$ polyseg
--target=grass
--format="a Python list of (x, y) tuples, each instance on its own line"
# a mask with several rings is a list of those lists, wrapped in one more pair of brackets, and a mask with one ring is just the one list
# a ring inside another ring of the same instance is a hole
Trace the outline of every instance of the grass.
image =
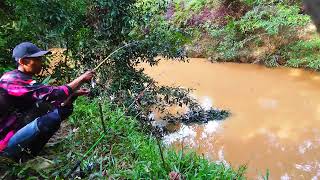
[[(150, 135), (149, 129), (142, 125), (133, 117), (119, 117), (123, 112), (123, 108), (114, 107), (106, 100), (103, 104), (103, 112), (106, 119), (106, 126), (112, 129), (107, 132), (105, 137), (97, 147), (81, 164), (81, 170), (74, 173), (85, 178), (96, 178), (100, 179), (108, 177), (112, 179), (169, 179), (169, 173), (173, 171), (181, 174), (183, 178), (190, 179), (245, 179), (244, 176), (245, 167), (241, 167), (237, 170), (212, 162), (190, 150), (177, 152), (169, 147), (163, 147), (161, 144), (165, 164), (162, 162), (159, 149), (156, 138)], [(76, 100), (74, 113), (68, 120), (68, 128), (64, 129), (63, 136), (57, 139), (51, 148), (46, 148), (45, 158), (50, 160), (51, 166), (42, 169), (28, 165), (28, 162), (20, 164), (0, 163), (6, 166), (6, 177), (23, 178), (27, 178), (32, 179), (33, 177), (52, 178), (52, 177), (61, 178), (69, 171), (74, 162), (81, 158), (86, 151), (99, 137), (103, 132), (99, 117), (97, 100), (90, 100), (83, 98)]]
[(307, 68), (311, 69), (318, 70), (320, 69), (320, 54), (318, 53), (320, 49), (320, 38), (316, 35), (313, 39), (309, 40), (301, 40), (291, 44), (283, 49), (282, 51), (283, 57), (288, 60), (287, 61), (286, 65), (290, 67), (303, 68)]

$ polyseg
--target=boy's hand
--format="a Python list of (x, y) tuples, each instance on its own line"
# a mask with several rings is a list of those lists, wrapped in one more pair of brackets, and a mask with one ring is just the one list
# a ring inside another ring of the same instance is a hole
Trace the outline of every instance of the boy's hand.
[(86, 72), (80, 76), (81, 80), (84, 82), (90, 81), (94, 76), (95, 75), (95, 71), (90, 70)]
[(75, 96), (79, 96), (88, 95), (90, 92), (90, 90), (86, 88), (81, 88), (75, 92)]

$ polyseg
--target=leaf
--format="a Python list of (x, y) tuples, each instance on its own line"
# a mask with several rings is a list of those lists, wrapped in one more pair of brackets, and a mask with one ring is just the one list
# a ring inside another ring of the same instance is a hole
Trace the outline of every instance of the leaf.
[(51, 75), (47, 76), (42, 82), (42, 84), (48, 85), (51, 79)]

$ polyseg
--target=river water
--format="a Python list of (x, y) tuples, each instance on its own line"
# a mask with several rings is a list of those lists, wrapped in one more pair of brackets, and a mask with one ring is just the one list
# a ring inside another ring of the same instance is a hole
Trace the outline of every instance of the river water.
[(205, 107), (212, 106), (216, 108), (228, 110), (233, 114), (224, 121), (215, 122), (215, 121), (200, 125), (179, 125), (174, 133), (168, 135), (163, 140), (166, 144), (174, 146), (178, 149), (182, 146), (189, 146), (210, 159), (236, 168), (243, 164), (248, 166), (246, 175), (250, 179), (258, 179), (269, 170), (271, 179), (320, 179), (320, 74), (299, 69), (281, 68), (270, 69), (259, 65), (228, 63), (210, 63), (207, 59), (194, 58), (188, 63), (173, 61), (161, 61), (158, 66), (145, 66), (145, 72), (163, 85), (179, 86), (196, 89), (192, 93)]

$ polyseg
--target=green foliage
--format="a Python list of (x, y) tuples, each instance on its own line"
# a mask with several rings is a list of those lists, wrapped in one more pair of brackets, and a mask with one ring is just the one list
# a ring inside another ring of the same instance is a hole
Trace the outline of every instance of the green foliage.
[[(188, 23), (189, 20), (194, 16), (198, 14), (201, 14), (204, 9), (213, 9), (219, 6), (219, 2), (220, 4), (219, 0), (174, 0), (176, 1), (171, 1), (167, 10), (167, 13), (170, 13), (171, 10), (172, 16), (169, 18), (171, 23), (172, 23), (178, 26), (186, 28), (191, 28)], [(193, 28), (196, 29), (198, 28)]]
[(252, 10), (248, 12), (235, 24), (239, 26), (239, 30), (244, 34), (249, 35), (258, 31), (262, 30), (269, 35), (278, 35), (281, 29), (286, 29), (293, 30), (298, 27), (306, 25), (311, 19), (307, 16), (299, 14), (300, 9), (297, 5), (291, 6), (280, 3), (278, 3), (272, 6), (268, 5), (261, 5), (255, 6)]
[(63, 46), (66, 36), (72, 34), (75, 27), (80, 16), (85, 14), (86, 7), (85, 0), (78, 0), (70, 2), (64, 1), (54, 0), (56, 1), (28, 0), (20, 1), (6, 0), (9, 7), (13, 8), (13, 13), (14, 17), (13, 22), (17, 23), (16, 30), (11, 34), (18, 34), (21, 36), (19, 40), (24, 38), (26, 42), (27, 41), (34, 41), (35, 43), (39, 43), (47, 46)]
[(218, 53), (218, 57), (216, 57), (217, 61), (219, 59), (231, 60), (237, 58), (239, 54), (238, 54), (240, 49), (243, 48), (245, 41), (237, 30), (235, 25), (235, 21), (230, 21), (223, 29), (219, 26), (212, 25), (212, 26), (207, 25), (206, 29), (210, 36), (214, 39), (216, 39), (216, 43), (213, 44), (212, 51), (216, 52)]
[(8, 66), (2, 66), (4, 67), (0, 67), (0, 75), (1, 75), (6, 72), (12, 70), (12, 67)]
[(320, 40), (319, 36), (307, 41), (301, 40), (297, 42), (293, 43), (286, 47), (280, 50), (282, 57), (283, 58), (287, 60), (287, 66), (299, 68), (297, 67), (304, 67), (317, 70), (320, 70), (320, 57), (319, 53), (314, 53), (319, 51), (320, 49)]
[(79, 28), (79, 19), (85, 15), (85, 0), (67, 1), (48, 1), (50, 2), (39, 0), (26, 0), (20, 1), (6, 0), (1, 8), (0, 5), (0, 12), (6, 15), (0, 17), (1, 24), (0, 27), (0, 54), (1, 52), (0, 62), (1, 66), (9, 66), (14, 67), (14, 63), (11, 59), (12, 49), (21, 42), (30, 41), (45, 49), (52, 47), (60, 47), (64, 48), (68, 45), (67, 40), (71, 34), (75, 34), (75, 28)]
[(10, 59), (11, 61), (10, 50), (9, 45), (12, 40), (13, 42), (13, 38), (8, 37), (9, 32), (13, 30), (12, 25), (8, 24), (9, 20), (10, 22), (12, 18), (12, 13), (10, 8), (6, 6), (3, 2), (1, 2), (0, 7), (0, 52), (1, 56), (0, 57), (0, 64), (1, 66), (0, 73), (1, 75), (6, 68), (6, 67), (10, 66)]
[[(269, 1), (253, 1), (249, 2), (245, 2), (252, 5), (252, 9), (239, 19), (229, 17), (228, 23), (224, 26), (207, 23), (206, 30), (214, 40), (211, 54), (215, 54), (215, 59), (230, 60), (236, 60), (242, 56), (241, 51), (245, 50), (253, 45), (258, 46), (257, 42), (263, 42), (264, 39), (280, 36), (284, 39), (287, 38), (289, 39), (297, 36), (298, 29), (310, 22), (310, 18), (308, 16), (300, 14), (300, 10), (298, 5), (289, 5), (285, 2)], [(273, 46), (278, 46), (277, 41)]]

